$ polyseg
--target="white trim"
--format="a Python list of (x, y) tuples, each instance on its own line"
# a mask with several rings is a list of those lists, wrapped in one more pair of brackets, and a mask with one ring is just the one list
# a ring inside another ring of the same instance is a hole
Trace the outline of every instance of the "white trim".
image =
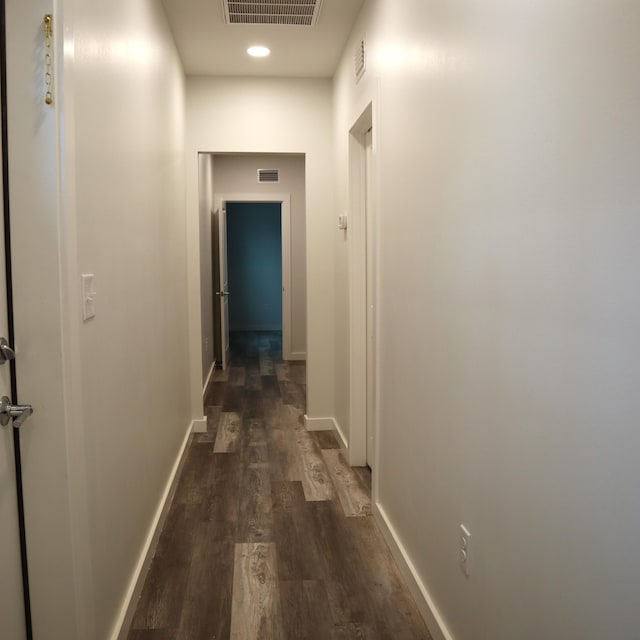
[(333, 430), (335, 427), (335, 420), (331, 417), (317, 417), (315, 418), (307, 416), (305, 413), (304, 418), (305, 429), (308, 431), (318, 431)]
[(190, 432), (195, 434), (198, 433), (207, 433), (207, 421), (205, 417), (193, 419), (190, 425)]
[(346, 450), (348, 449), (348, 445), (347, 440), (337, 420), (333, 417), (312, 418), (305, 414), (304, 417), (305, 429), (308, 431), (325, 431), (330, 430), (334, 432), (338, 438), (342, 448)]
[(291, 356), (287, 359), (289, 360), (302, 361), (306, 360), (306, 352), (305, 352), (299, 351), (301, 352), (291, 352), (289, 355)]
[(340, 425), (336, 419), (333, 419), (334, 425), (334, 429), (335, 433), (339, 440), (342, 449), (346, 450), (350, 449), (349, 448), (348, 442)]
[(204, 383), (202, 393), (203, 397), (203, 399), (205, 395), (210, 382), (214, 372), (216, 364), (216, 363), (215, 359), (212, 363), (207, 376)]
[(186, 432), (154, 516), (124, 599), (117, 617), (115, 625), (109, 637), (113, 640), (126, 640), (144, 582), (148, 569), (153, 558), (164, 522), (173, 498), (177, 485), (178, 478), (186, 457), (185, 455), (192, 431), (192, 425), (190, 425)]
[(223, 203), (233, 202), (281, 203), (281, 239), (282, 261), (282, 324), (283, 346), (283, 360), (292, 360), (292, 315), (291, 292), (291, 197), (289, 193), (274, 194), (270, 193), (238, 193), (224, 194), (214, 193), (215, 210), (221, 209)]
[[(58, 199), (58, 255), (60, 286), (59, 290), (62, 349), (62, 376), (65, 423), (64, 436), (68, 462), (66, 483), (69, 508), (69, 541), (73, 556), (75, 620), (78, 637), (94, 637), (96, 633), (93, 572), (85, 448), (85, 424), (83, 412), (82, 367), (80, 344), (81, 304), (77, 296), (78, 258), (78, 228), (76, 195), (75, 108), (76, 96), (75, 83), (76, 63), (73, 55), (65, 52), (64, 43), (74, 43), (76, 35), (73, 15), (78, 10), (61, 0), (54, 0), (53, 8), (54, 48), (54, 107), (56, 114), (56, 136)], [(56, 504), (57, 512), (64, 513), (64, 504)], [(58, 525), (48, 520), (53, 529)]]
[(421, 579), (415, 567), (382, 506), (378, 503), (374, 503), (373, 512), (376, 522), (409, 588), (428, 629), (434, 640), (454, 640), (454, 636), (450, 633), (442, 616), (435, 605), (434, 601)]
[(366, 416), (367, 394), (366, 386), (367, 376), (366, 270), (365, 181), (365, 155), (364, 136), (373, 123), (373, 105), (369, 103), (357, 120), (349, 132), (349, 163), (350, 215), (348, 239), (349, 245), (349, 269), (350, 291), (349, 301), (350, 317), (349, 327), (350, 359), (349, 374), (350, 378), (349, 411), (350, 438), (349, 443), (349, 462), (351, 466), (364, 466), (367, 462), (367, 431)]

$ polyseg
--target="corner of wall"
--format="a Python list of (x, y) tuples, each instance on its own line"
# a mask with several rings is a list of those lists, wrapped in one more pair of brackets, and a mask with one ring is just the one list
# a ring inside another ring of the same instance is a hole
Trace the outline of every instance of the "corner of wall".
[(431, 595), (422, 581), (414, 565), (384, 509), (379, 502), (374, 502), (373, 509), (375, 521), (387, 544), (406, 582), (429, 631), (434, 640), (456, 640), (450, 632)]
[(333, 420), (334, 426), (334, 430), (337, 436), (342, 449), (348, 451), (349, 445), (348, 439), (345, 434), (345, 432), (343, 428), (338, 420), (334, 418)]
[(190, 431), (195, 434), (198, 433), (207, 433), (207, 423), (206, 418), (199, 418), (197, 419), (193, 419), (190, 424)]
[(157, 507), (131, 578), (112, 631), (109, 635), (110, 640), (126, 640), (133, 620), (137, 603), (143, 587), (146, 575), (154, 555), (163, 526), (177, 486), (177, 482), (185, 460), (189, 442), (193, 429), (193, 422), (187, 429)]
[(307, 431), (316, 431), (333, 430), (335, 422), (332, 417), (311, 417), (305, 413), (304, 418), (305, 427)]
[(215, 360), (214, 360), (211, 365), (203, 384), (202, 394), (204, 398), (211, 380), (212, 379), (216, 364)]
[(314, 418), (305, 414), (304, 419), (305, 429), (308, 431), (322, 431), (331, 430), (336, 434), (343, 449), (348, 450), (348, 443), (343, 430), (335, 417), (326, 417)]

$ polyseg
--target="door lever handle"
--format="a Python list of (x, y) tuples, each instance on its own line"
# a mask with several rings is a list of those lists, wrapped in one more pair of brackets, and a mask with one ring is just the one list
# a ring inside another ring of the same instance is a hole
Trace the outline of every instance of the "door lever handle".
[(10, 400), (7, 396), (3, 396), (0, 400), (0, 425), (5, 426), (9, 423), (10, 419), (13, 418), (13, 428), (19, 428), (24, 421), (33, 413), (33, 409), (31, 405), (12, 405)]
[(2, 364), (9, 360), (15, 359), (15, 353), (13, 349), (9, 345), (9, 344), (3, 336), (0, 340), (0, 364)]

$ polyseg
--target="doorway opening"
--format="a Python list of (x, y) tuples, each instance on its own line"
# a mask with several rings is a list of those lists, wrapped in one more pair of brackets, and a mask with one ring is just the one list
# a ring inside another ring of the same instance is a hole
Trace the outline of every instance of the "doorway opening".
[[(216, 317), (221, 317), (220, 305), (229, 305), (224, 319), (228, 326), (229, 338), (223, 337), (222, 332), (215, 332), (215, 359), (222, 363), (227, 361), (229, 347), (244, 341), (250, 334), (255, 341), (265, 336), (272, 347), (283, 355), (283, 301), (284, 296), (282, 236), (282, 202), (250, 202), (226, 201), (226, 234), (227, 274), (226, 291), (219, 287), (214, 303), (216, 307)], [(214, 282), (222, 283), (220, 259), (214, 262)]]
[[(229, 289), (229, 282), (219, 282), (229, 264), (221, 256), (227, 257), (227, 204), (267, 205), (280, 207), (280, 232), (282, 283), (277, 293), (281, 310), (281, 347), (277, 357), (289, 361), (305, 361), (307, 332), (306, 257), (306, 162), (304, 154), (270, 154), (201, 152), (198, 156), (199, 169), (198, 182), (199, 211), (202, 378), (204, 396), (216, 368), (226, 368), (229, 353), (228, 347), (229, 319), (233, 324), (234, 302), (242, 292)], [(232, 317), (226, 318), (230, 310)]]
[[(230, 333), (246, 331), (279, 331), (281, 335), (281, 354), (283, 360), (305, 359), (292, 350), (291, 247), (291, 199), (289, 194), (264, 195), (260, 194), (217, 194), (213, 221), (214, 317), (217, 321), (214, 342), (216, 363), (224, 370), (230, 361)], [(231, 278), (235, 278), (234, 292)]]

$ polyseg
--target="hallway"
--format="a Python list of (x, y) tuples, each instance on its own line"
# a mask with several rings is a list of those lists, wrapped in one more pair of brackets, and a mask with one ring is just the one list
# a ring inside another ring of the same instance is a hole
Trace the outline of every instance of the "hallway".
[[(458, 640), (637, 639), (640, 505), (640, 357), (640, 81), (640, 1), (474, 3), (439, 0), (314, 0), (316, 24), (231, 23), (222, 0), (3, 1), (3, 182), (6, 318), (1, 334), (16, 357), (0, 369), (11, 404), (30, 404), (34, 412), (20, 428), (0, 427), (0, 539), (0, 637), (4, 640), (126, 640), (147, 578), (131, 638), (224, 638), (256, 635), (282, 637), (425, 637), (425, 633), (373, 522), (379, 527), (434, 638)], [(227, 196), (261, 198), (291, 196), (291, 283), (291, 307), (282, 320), (300, 320), (290, 350), (308, 366), (279, 363), (269, 342), (236, 344), (235, 366), (207, 388), (214, 351), (212, 213)], [(374, 519), (367, 515), (366, 479), (344, 466), (332, 434), (308, 433), (307, 429), (336, 429), (350, 461), (366, 458), (365, 324), (367, 312), (375, 329), (375, 407)], [(262, 581), (251, 599), (245, 595), (253, 558)], [(266, 58), (252, 58), (247, 50), (258, 43), (272, 50)], [(365, 262), (373, 263), (374, 285), (368, 292)], [(176, 500), (153, 558), (175, 490)]]
[(333, 432), (305, 432), (302, 422), (305, 406), (305, 365), (301, 362), (282, 362), (279, 333), (232, 334), (232, 363), (227, 372), (216, 371), (205, 396), (208, 433), (193, 436), (167, 518), (135, 614), (128, 640), (292, 639), (345, 640), (358, 638), (406, 640), (431, 638), (371, 516), (370, 473), (364, 469), (347, 467)]

